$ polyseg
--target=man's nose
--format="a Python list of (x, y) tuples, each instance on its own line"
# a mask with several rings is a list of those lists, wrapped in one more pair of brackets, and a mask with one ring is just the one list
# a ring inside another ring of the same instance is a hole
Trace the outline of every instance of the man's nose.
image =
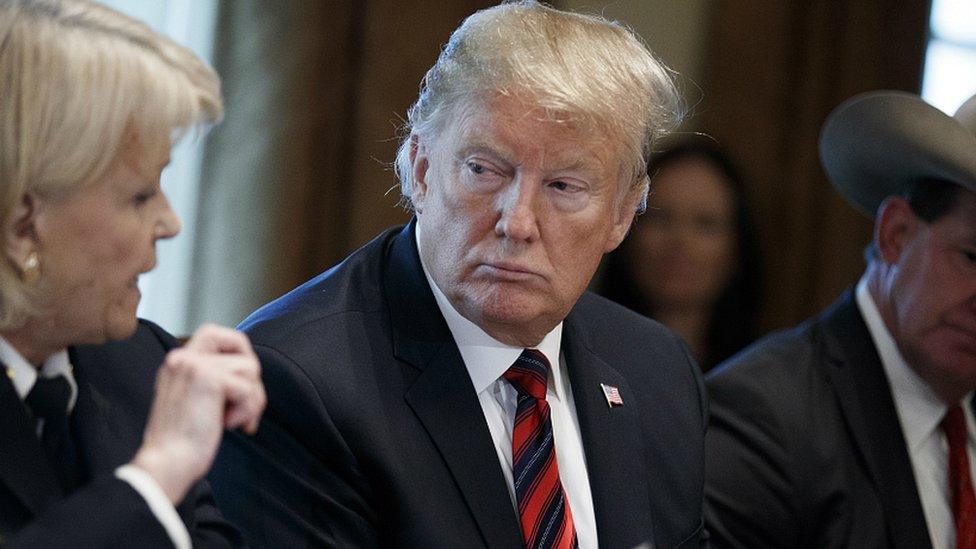
[(495, 226), (496, 234), (514, 240), (532, 241), (539, 237), (537, 210), (540, 199), (538, 195), (542, 183), (534, 182), (529, 178), (520, 175), (500, 194), (498, 201), (498, 207), (500, 211), (500, 216)]

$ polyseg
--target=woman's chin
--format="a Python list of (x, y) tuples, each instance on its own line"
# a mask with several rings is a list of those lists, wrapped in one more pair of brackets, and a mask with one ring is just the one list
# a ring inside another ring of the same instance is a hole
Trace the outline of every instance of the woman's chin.
[(104, 340), (120, 340), (125, 339), (132, 335), (135, 331), (137, 326), (137, 319), (136, 312), (140, 298), (140, 294), (138, 288), (131, 288), (129, 294), (110, 312), (105, 321), (104, 336)]
[(122, 340), (129, 338), (135, 332), (137, 325), (137, 320), (134, 313), (130, 316), (123, 318), (113, 319), (105, 329), (104, 339), (109, 341)]

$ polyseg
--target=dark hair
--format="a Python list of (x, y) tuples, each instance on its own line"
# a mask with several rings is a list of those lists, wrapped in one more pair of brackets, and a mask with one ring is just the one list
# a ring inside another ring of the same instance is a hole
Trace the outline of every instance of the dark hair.
[[(752, 342), (757, 335), (759, 317), (761, 280), (758, 245), (744, 185), (735, 166), (719, 149), (709, 142), (692, 141), (675, 146), (652, 158), (649, 167), (652, 194), (654, 186), (653, 176), (669, 165), (690, 159), (704, 160), (721, 173), (732, 191), (737, 252), (737, 266), (727, 286), (716, 300), (705, 336), (705, 356), (697, 357), (702, 369), (706, 371)], [(641, 295), (628, 264), (633, 243), (631, 239), (625, 239), (624, 243), (606, 258), (603, 276), (598, 291), (604, 296), (653, 319), (655, 312), (649, 297)]]
[(947, 214), (955, 207), (958, 195), (962, 187), (948, 181), (927, 179), (918, 181), (904, 194), (913, 213), (928, 223), (934, 222)]
[[(911, 184), (902, 196), (906, 199), (912, 212), (918, 217), (927, 223), (933, 223), (949, 213), (955, 208), (959, 194), (964, 188), (949, 181), (934, 179), (922, 179)], [(880, 257), (873, 239), (867, 246), (864, 252), (865, 261), (869, 263)]]

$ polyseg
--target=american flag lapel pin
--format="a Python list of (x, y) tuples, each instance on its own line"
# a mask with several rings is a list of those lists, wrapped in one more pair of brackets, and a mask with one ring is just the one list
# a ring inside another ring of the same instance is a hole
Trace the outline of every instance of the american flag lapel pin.
[(619, 389), (616, 386), (608, 385), (601, 383), (600, 385), (607, 401), (608, 406), (612, 407), (623, 406), (623, 401), (620, 395)]

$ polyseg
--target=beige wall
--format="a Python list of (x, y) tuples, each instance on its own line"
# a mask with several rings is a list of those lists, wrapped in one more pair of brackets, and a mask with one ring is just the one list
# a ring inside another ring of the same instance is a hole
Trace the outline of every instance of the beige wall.
[[(705, 56), (710, 19), (709, 0), (562, 0), (556, 5), (576, 11), (599, 14), (626, 24), (643, 37), (650, 49), (669, 66), (681, 75), (678, 80), (689, 105), (696, 105), (701, 98), (705, 77)], [(689, 127), (697, 128), (696, 119), (689, 119)]]

